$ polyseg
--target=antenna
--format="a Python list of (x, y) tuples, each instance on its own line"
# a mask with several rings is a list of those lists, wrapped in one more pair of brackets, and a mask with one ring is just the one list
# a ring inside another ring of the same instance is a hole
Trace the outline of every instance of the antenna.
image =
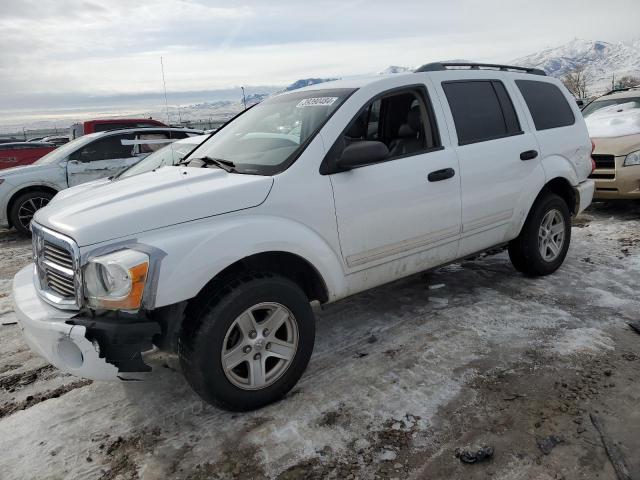
[(162, 77), (164, 89), (165, 109), (166, 109), (167, 121), (167, 125), (170, 125), (169, 111), (168, 106), (167, 94), (165, 77), (164, 73), (163, 58), (162, 56), (160, 57), (161, 65)]

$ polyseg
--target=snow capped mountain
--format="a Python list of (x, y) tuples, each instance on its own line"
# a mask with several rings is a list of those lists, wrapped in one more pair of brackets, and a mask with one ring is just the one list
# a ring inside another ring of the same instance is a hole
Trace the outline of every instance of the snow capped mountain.
[(605, 90), (611, 86), (612, 76), (619, 78), (625, 75), (640, 76), (640, 37), (630, 42), (608, 43), (610, 42), (575, 39), (563, 45), (546, 49), (536, 53), (513, 60), (509, 63), (514, 65), (539, 68), (544, 69), (549, 75), (560, 77), (580, 66), (585, 66), (585, 72), (590, 79), (590, 86), (593, 91)]
[(416, 68), (412, 67), (410, 67), (391, 65), (393, 66), (389, 66), (383, 70), (380, 71), (376, 74), (381, 75), (394, 74), (411, 72)]
[(288, 91), (295, 90), (301, 88), (319, 83), (322, 83), (330, 81), (337, 80), (337, 78), (309, 78), (305, 79), (300, 79), (287, 86), (283, 91)]

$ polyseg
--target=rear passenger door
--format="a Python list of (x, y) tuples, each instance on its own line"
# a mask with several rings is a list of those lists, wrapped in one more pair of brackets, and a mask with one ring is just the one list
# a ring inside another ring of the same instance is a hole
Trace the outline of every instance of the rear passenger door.
[(545, 179), (540, 166), (537, 142), (522, 114), (519, 115), (512, 99), (514, 86), (498, 78), (472, 79), (441, 81), (440, 86), (452, 132), (460, 164), (462, 219), (462, 233), (459, 256), (470, 254), (511, 239), (516, 219), (522, 214), (520, 207), (533, 190), (538, 191)]

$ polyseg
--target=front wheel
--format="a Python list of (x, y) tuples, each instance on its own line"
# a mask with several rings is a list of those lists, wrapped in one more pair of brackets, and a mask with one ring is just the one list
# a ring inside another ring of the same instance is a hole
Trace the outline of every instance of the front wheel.
[(27, 192), (21, 195), (13, 202), (9, 211), (9, 218), (12, 224), (21, 235), (30, 235), (30, 224), (36, 211), (46, 206), (53, 197), (52, 193), (40, 190)]
[(306, 368), (312, 352), (315, 338), (315, 325), (313, 313), (308, 299), (300, 287), (286, 278), (269, 274), (253, 274), (241, 279), (232, 281), (197, 307), (188, 309), (179, 343), (179, 352), (183, 371), (192, 388), (205, 400), (226, 409), (241, 411), (256, 409), (282, 398), (297, 382)]
[(512, 263), (517, 270), (527, 275), (534, 276), (540, 276), (552, 273), (558, 269), (565, 259), (569, 247), (571, 234), (571, 218), (569, 209), (564, 199), (554, 193), (546, 193), (537, 199), (530, 212), (519, 236), (510, 242), (508, 250)]

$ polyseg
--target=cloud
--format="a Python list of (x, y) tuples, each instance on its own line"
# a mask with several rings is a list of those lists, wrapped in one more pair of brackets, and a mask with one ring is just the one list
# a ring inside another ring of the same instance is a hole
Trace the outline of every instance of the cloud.
[[(157, 91), (161, 88), (159, 57), (164, 57), (168, 89), (181, 91), (220, 88), (236, 85), (285, 84), (300, 77), (329, 75), (338, 76), (377, 71), (390, 64), (415, 65), (444, 58), (464, 58), (492, 61), (503, 61), (578, 37), (618, 41), (633, 36), (640, 10), (637, 0), (611, 0), (605, 4), (600, 0), (548, 0), (512, 2), (459, 0), (446, 2), (404, 1), (343, 1), (303, 2), (288, 0), (229, 2), (213, 2), (190, 0), (110, 0), (24, 0), (3, 5), (0, 16), (0, 98), (53, 94), (97, 95)], [(608, 31), (602, 28), (616, 25)]]

